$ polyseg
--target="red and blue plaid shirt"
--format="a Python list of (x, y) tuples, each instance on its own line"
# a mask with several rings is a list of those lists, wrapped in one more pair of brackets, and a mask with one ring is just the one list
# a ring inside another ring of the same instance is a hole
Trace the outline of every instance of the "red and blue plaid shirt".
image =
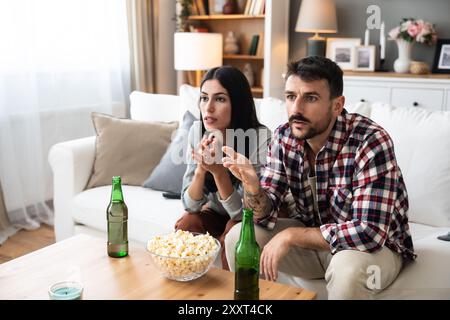
[(269, 215), (256, 222), (272, 230), (276, 222), (278, 211), (285, 195), (290, 191), (295, 202), (295, 210), (294, 217), (300, 220), (308, 227), (319, 227), (324, 238), (330, 245), (332, 254), (342, 250), (351, 249), (366, 252), (375, 252), (385, 246), (409, 259), (415, 258), (412, 240), (409, 230), (407, 211), (408, 207), (408, 197), (402, 174), (396, 160), (392, 140), (384, 129), (369, 119), (358, 114), (349, 114), (345, 109), (337, 119), (325, 145), (317, 154), (315, 167), (317, 183), (317, 204), (319, 213), (315, 213), (312, 192), (308, 179), (310, 168), (305, 152), (305, 141), (293, 137), (288, 122), (275, 131), (273, 140), (269, 148), (267, 163), (261, 174), (261, 185), (271, 200), (272, 209)]

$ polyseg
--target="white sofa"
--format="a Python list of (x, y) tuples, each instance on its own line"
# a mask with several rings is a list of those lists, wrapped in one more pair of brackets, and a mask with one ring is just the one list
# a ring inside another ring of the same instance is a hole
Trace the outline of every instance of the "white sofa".
[[(373, 104), (362, 103), (346, 107), (349, 112), (358, 112), (370, 117), (387, 129), (394, 141), (397, 158), (404, 175), (409, 195), (410, 207), (410, 227), (418, 259), (403, 270), (397, 280), (386, 290), (376, 297), (382, 299), (450, 299), (450, 242), (438, 240), (436, 236), (446, 234), (450, 229), (450, 112), (430, 112), (421, 109), (405, 108), (397, 108), (379, 103)], [(106, 216), (105, 212), (110, 196), (110, 187), (106, 186), (83, 190), (91, 173), (95, 155), (95, 136), (56, 144), (50, 150), (49, 159), (54, 175), (55, 230), (57, 242), (80, 232), (105, 237), (106, 225)], [(137, 186), (124, 185), (123, 189), (125, 200), (129, 210), (129, 239), (143, 244), (154, 235), (171, 232), (175, 222), (183, 211), (181, 201), (164, 199), (161, 192)], [(196, 102), (198, 95), (198, 89), (185, 85), (180, 88), (180, 96), (149, 94), (134, 91), (130, 97), (132, 119), (162, 121), (180, 120), (186, 109), (197, 115)], [(257, 111), (260, 121), (273, 130), (287, 119), (283, 101), (271, 98), (256, 99)], [(280, 273), (279, 281), (307, 288), (317, 292), (319, 299), (327, 299), (325, 280), (304, 280)]]

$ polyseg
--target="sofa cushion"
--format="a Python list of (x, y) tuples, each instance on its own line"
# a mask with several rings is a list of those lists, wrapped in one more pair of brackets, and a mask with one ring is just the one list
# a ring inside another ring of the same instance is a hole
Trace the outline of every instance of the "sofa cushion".
[(122, 176), (122, 184), (136, 185), (140, 186), (151, 173), (161, 159), (170, 143), (172, 132), (177, 128), (178, 122), (162, 123), (164, 122), (148, 122), (116, 118), (108, 115), (97, 113), (93, 113), (92, 118), (97, 135), (96, 140), (96, 151), (92, 174), (86, 188), (91, 188), (97, 186), (110, 185), (112, 176)]
[[(446, 234), (449, 229), (428, 226), (414, 223), (410, 223), (410, 229), (414, 244), (416, 253), (419, 255), (416, 261), (406, 265), (400, 273), (398, 277), (390, 286), (380, 293), (375, 296), (376, 299), (448, 299), (450, 296), (450, 274), (448, 271), (448, 265), (450, 265), (450, 247), (447, 242), (436, 239), (438, 235)], [(292, 285), (297, 286), (311, 290), (317, 293), (317, 299), (327, 299), (326, 283), (324, 279), (312, 280), (308, 280), (297, 277), (293, 277), (284, 273), (279, 273), (279, 282)], [(438, 276), (429, 276), (431, 275), (440, 275)]]
[(130, 113), (131, 119), (143, 121), (158, 121), (165, 122), (178, 121), (180, 112), (180, 97), (175, 95), (157, 94), (153, 94), (137, 91), (133, 91), (130, 95)]
[[(128, 232), (130, 239), (144, 243), (153, 236), (172, 232), (175, 224), (184, 211), (181, 200), (166, 199), (162, 196), (162, 192), (136, 186), (123, 185), (122, 188), (125, 202), (128, 208)], [(106, 209), (110, 200), (111, 186), (103, 186), (83, 191), (74, 197), (72, 216), (75, 222), (86, 225), (92, 228), (106, 232), (107, 228), (106, 213)]]
[(346, 105), (345, 104), (345, 109), (350, 113), (357, 113), (370, 118), (371, 112), (371, 104), (368, 102), (357, 102), (357, 103)]
[(411, 221), (435, 226), (450, 227), (450, 199), (449, 195), (450, 185), (450, 112), (428, 111), (421, 108), (399, 108), (379, 103), (372, 105), (371, 118), (387, 130), (394, 143), (396, 156), (404, 177), (409, 199), (409, 216)]
[(144, 183), (143, 186), (147, 188), (151, 188), (155, 190), (177, 193), (181, 193), (183, 177), (186, 170), (186, 153), (188, 146), (188, 134), (192, 125), (196, 119), (191, 112), (187, 111), (179, 128), (177, 129), (176, 134), (166, 152), (159, 163), (148, 178)]

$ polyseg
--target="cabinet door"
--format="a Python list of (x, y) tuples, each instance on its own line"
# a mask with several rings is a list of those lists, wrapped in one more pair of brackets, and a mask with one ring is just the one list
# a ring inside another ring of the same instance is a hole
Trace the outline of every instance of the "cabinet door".
[(424, 108), (430, 110), (434, 110), (439, 111), (443, 109), (444, 90), (440, 89), (399, 88), (392, 88), (392, 95), (391, 104), (398, 107), (419, 107)]
[(389, 88), (387, 87), (371, 86), (367, 86), (347, 85), (344, 84), (344, 95), (346, 99), (346, 104), (352, 104), (360, 102), (378, 102), (389, 103)]

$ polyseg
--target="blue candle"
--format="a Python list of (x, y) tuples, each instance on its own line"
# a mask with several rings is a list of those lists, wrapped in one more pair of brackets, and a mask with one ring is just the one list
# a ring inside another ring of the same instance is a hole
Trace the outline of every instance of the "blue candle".
[(53, 285), (49, 288), (49, 295), (50, 299), (55, 300), (78, 300), (82, 299), (83, 288), (81, 284), (76, 282), (66, 281), (68, 282), (63, 282), (57, 283)]

